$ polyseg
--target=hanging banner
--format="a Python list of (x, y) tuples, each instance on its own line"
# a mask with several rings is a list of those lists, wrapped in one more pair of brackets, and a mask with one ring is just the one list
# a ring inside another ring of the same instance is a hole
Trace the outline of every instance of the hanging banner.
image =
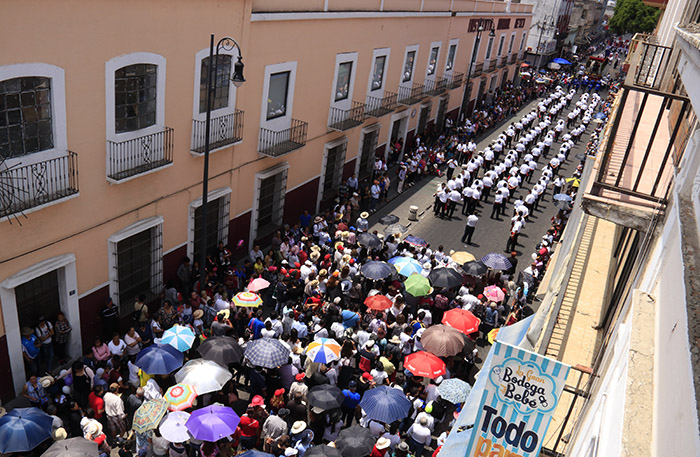
[(488, 376), (467, 451), (464, 457), (534, 457), (538, 456), (552, 416), (562, 392), (570, 367), (557, 361), (520, 348), (497, 341), (492, 348), (493, 360), (489, 372), (480, 373), (480, 376)]

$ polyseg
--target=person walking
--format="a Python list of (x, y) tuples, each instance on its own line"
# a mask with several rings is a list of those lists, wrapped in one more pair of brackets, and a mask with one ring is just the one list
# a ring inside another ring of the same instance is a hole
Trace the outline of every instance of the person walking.
[(522, 228), (522, 216), (518, 216), (511, 226), (511, 230), (506, 247), (505, 252), (510, 252), (514, 251), (518, 243), (518, 239), (520, 232)]
[(471, 245), (472, 243), (472, 237), (476, 227), (479, 218), (473, 213), (468, 215), (463, 235), (461, 239), (462, 243), (465, 243)]
[(493, 219), (498, 219), (500, 214), (501, 214), (503, 209), (504, 203), (504, 197), (502, 192), (499, 189), (494, 196), (494, 201), (490, 218)]

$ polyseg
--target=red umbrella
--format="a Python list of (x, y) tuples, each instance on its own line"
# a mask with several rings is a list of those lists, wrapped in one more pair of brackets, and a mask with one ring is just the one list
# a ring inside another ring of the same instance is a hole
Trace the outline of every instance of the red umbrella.
[(458, 330), (467, 335), (478, 331), (480, 320), (469, 311), (457, 308), (444, 312), (442, 322), (443, 323)]
[(381, 311), (391, 308), (393, 306), (393, 302), (390, 299), (383, 295), (378, 294), (369, 297), (365, 299), (364, 303), (367, 307), (369, 309)]
[(404, 362), (404, 367), (410, 371), (415, 376), (426, 377), (434, 379), (445, 374), (446, 372), (446, 367), (444, 362), (436, 356), (430, 353), (423, 351), (419, 351), (406, 356)]

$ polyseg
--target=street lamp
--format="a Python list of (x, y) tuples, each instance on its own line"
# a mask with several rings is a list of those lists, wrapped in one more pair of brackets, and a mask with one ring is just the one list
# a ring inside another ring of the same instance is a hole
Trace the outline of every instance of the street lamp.
[[(544, 30), (549, 27), (555, 28), (554, 15), (550, 16), (546, 16), (543, 20), (538, 26), (540, 29), (540, 34), (536, 50), (537, 54), (535, 70), (539, 70), (539, 66), (541, 62), (541, 57), (542, 53), (540, 49), (541, 47), (541, 42)], [(551, 20), (551, 24), (548, 24), (548, 20)]]
[[(466, 88), (464, 93), (459, 117), (460, 119), (460, 123), (464, 122), (471, 94), (470, 79), (473, 65), (477, 56), (479, 46), (481, 37), (487, 23), (487, 19), (478, 19), (477, 33), (468, 67), (466, 82)], [(495, 32), (492, 26), (489, 33), (489, 37), (495, 37)]]
[(218, 41), (215, 48), (214, 44), (215, 36), (211, 33), (207, 85), (205, 139), (203, 174), (201, 216), (199, 265), (200, 281), (200, 287), (203, 291), (206, 283), (206, 258), (208, 225), (207, 216), (210, 139), (212, 93), (216, 90), (216, 79), (212, 76), (216, 74), (218, 67), (218, 59), (220, 50), (230, 51), (235, 48), (238, 49), (238, 56), (237, 61), (234, 65), (234, 72), (230, 79), (235, 87), (240, 87), (245, 81), (243, 74), (244, 65), (242, 61), (242, 52), (240, 47), (236, 41), (230, 37), (225, 37)]

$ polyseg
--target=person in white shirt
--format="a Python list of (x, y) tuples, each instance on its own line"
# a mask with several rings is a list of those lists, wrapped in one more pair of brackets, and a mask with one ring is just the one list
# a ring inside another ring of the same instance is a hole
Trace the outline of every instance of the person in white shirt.
[(124, 408), (124, 403), (118, 393), (119, 391), (119, 385), (116, 383), (112, 383), (109, 387), (109, 391), (103, 396), (105, 413), (106, 414), (110, 431), (113, 437), (120, 436), (124, 439), (126, 436), (126, 416)]
[(473, 212), (467, 218), (465, 227), (464, 232), (461, 239), (462, 243), (465, 243), (471, 245), (472, 243), (472, 237), (479, 219)]
[(108, 347), (112, 355), (123, 356), (126, 348), (126, 343), (120, 338), (118, 334), (115, 334), (112, 339), (108, 344)]
[(518, 238), (521, 230), (523, 226), (521, 218), (517, 218), (513, 223), (511, 227), (511, 230), (506, 247), (506, 251), (509, 252), (515, 251), (518, 244)]
[(428, 419), (422, 416), (420, 419), (413, 423), (406, 433), (407, 437), (407, 443), (412, 452), (412, 454), (418, 457), (423, 457), (425, 446), (430, 444), (432, 437), (431, 438), (432, 433), (428, 426)]
[(457, 205), (461, 200), (461, 195), (459, 191), (452, 189), (448, 194), (448, 200), (447, 205), (448, 216), (451, 220)]
[(502, 191), (498, 190), (494, 196), (494, 201), (490, 218), (492, 219), (496, 218), (497, 220), (499, 216), (503, 211), (504, 203), (504, 197)]

